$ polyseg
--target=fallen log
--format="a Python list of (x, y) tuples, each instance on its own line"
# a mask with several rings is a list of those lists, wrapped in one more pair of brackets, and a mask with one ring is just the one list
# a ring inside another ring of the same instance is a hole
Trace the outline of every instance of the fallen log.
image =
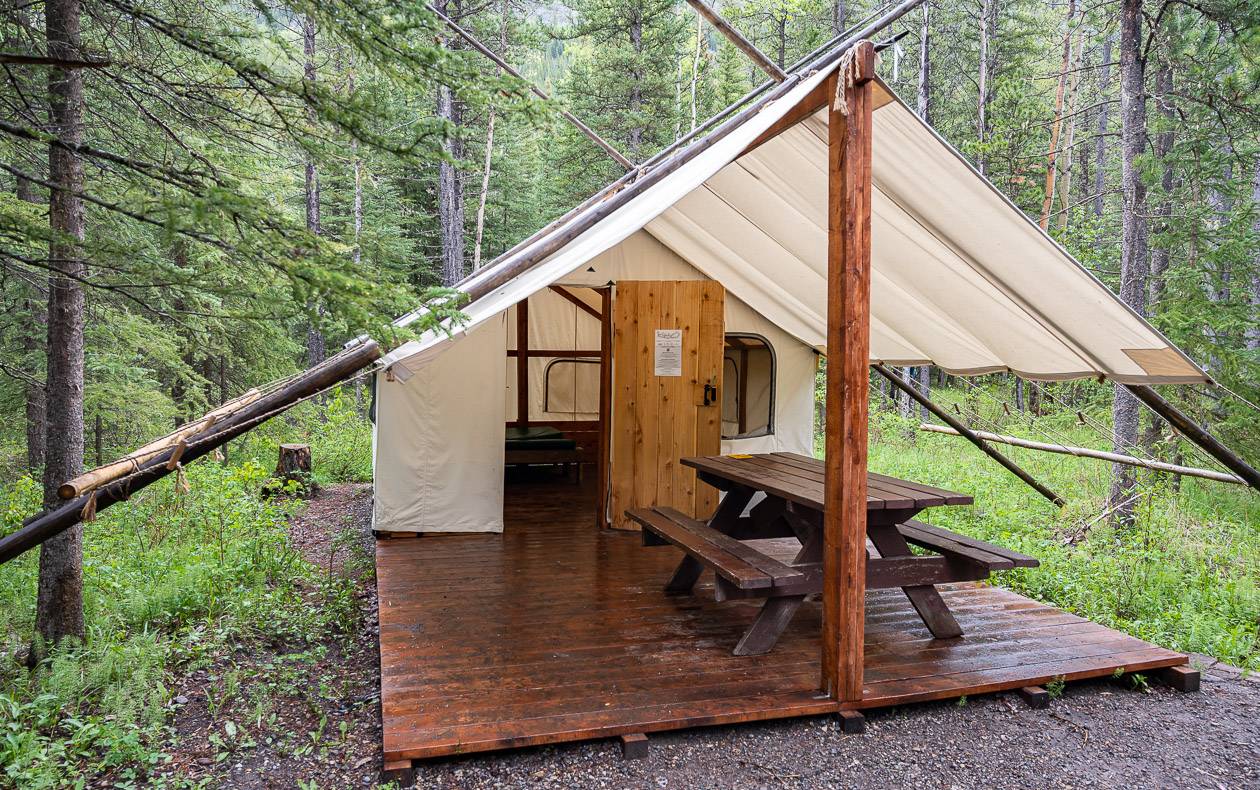
[(987, 455), (1057, 506), (1062, 507), (1066, 504), (1065, 500), (1032, 477), (1029, 473), (992, 447), (982, 439), (977, 434), (924, 395), (883, 364), (872, 364), (871, 368), (888, 380), (896, 387), (953, 428), (962, 436), (966, 438)]
[(108, 464), (90, 470), (60, 486), (57, 492), (62, 499), (72, 499), (137, 470), (143, 461), (189, 437), (208, 429), (221, 419), (261, 397), (260, 390), (252, 389), (242, 395), (227, 402), (197, 419), (182, 426), (172, 433), (146, 444), (125, 456)]
[[(1195, 467), (1191, 467), (1087, 448), (1041, 442), (976, 430), (975, 435), (985, 440), (1030, 449), (1094, 459), (1182, 475), (1241, 485), (1246, 485), (1246, 481), (1231, 474)], [(948, 435), (961, 435), (952, 428), (928, 423), (920, 425), (920, 430)]]
[(348, 378), (380, 357), (381, 350), (375, 341), (365, 340), (353, 345), (224, 418), (213, 426), (162, 450), (141, 464), (138, 470), (26, 520), (18, 530), (0, 539), (0, 565), (80, 522), (86, 514), (98, 512), (117, 502), (126, 500), (134, 493), (167, 475), (181, 464), (186, 464), (214, 451), (219, 446), (245, 433), (304, 400)]

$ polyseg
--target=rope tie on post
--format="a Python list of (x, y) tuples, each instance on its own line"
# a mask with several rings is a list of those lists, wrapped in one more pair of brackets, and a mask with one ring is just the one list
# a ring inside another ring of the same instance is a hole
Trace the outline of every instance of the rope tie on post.
[(85, 504), (80, 514), (80, 520), (84, 523), (89, 523), (94, 521), (96, 517), (97, 493), (94, 489), (90, 494), (88, 501)]
[(832, 104), (832, 109), (839, 112), (846, 117), (850, 114), (846, 94), (847, 90), (855, 85), (857, 76), (855, 64), (857, 47), (855, 46), (848, 49), (841, 57), (837, 70), (836, 91)]

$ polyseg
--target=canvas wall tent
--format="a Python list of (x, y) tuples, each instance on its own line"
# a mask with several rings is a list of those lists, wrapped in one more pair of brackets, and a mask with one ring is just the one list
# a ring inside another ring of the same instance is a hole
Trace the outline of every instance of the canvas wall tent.
[[(401, 375), (380, 375), (376, 449), (377, 529), (433, 531), (464, 522), (498, 530), (501, 496), (446, 460), (459, 456), (487, 479), (500, 477), (506, 399), (485, 392), (503, 381), (512, 306), (556, 283), (598, 286), (625, 280), (711, 278), (728, 292), (727, 332), (755, 325), (772, 335), (780, 360), (825, 347), (827, 257), (827, 78), (841, 63), (834, 62), (785, 86), (780, 96), (733, 120), (711, 136), (677, 152), (637, 180), (561, 222), (460, 284), (477, 297), (463, 310), (469, 321), (448, 334), (436, 332), (396, 348), (383, 362)], [(879, 81), (874, 90), (872, 185), (871, 361), (902, 365), (932, 364), (959, 375), (1009, 370), (1028, 379), (1053, 380), (1093, 377), (1129, 384), (1206, 382), (1206, 374), (1045, 235)], [(780, 384), (779, 427), (769, 443), (808, 452), (814, 365), (780, 365)], [(567, 327), (562, 309), (539, 316), (539, 326)], [(417, 451), (440, 446), (441, 453)]]

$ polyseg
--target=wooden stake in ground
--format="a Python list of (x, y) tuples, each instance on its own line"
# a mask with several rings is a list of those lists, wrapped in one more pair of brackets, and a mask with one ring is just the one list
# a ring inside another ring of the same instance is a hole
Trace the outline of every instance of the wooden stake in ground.
[(872, 81), (875, 75), (875, 50), (870, 40), (857, 44), (829, 82), (832, 99), (828, 117), (828, 300), (825, 451), (824, 576), (822, 641), (822, 687), (825, 692), (842, 703), (858, 701), (862, 697), (866, 544), (866, 507), (871, 244)]

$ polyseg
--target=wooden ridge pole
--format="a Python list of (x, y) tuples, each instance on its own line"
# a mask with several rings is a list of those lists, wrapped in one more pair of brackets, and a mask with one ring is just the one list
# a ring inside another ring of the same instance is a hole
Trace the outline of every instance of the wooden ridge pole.
[(728, 22), (714, 9), (702, 0), (686, 0), (694, 9), (755, 63), (764, 72), (777, 82), (783, 82), (787, 77), (787, 73), (767, 56)]
[(1254, 490), (1260, 491), (1260, 474), (1257, 470), (1228, 448), (1217, 439), (1147, 385), (1125, 385), (1127, 389), (1186, 438), (1216, 459), (1233, 472)]
[(826, 385), (822, 657), (822, 690), (843, 705), (861, 701), (863, 684), (866, 530), (871, 241), (872, 82), (877, 62), (872, 42), (859, 41), (851, 51), (851, 62), (842, 64), (828, 82), (831, 97), (828, 118), (827, 358)]
[(161, 451), (143, 463), (138, 471), (27, 519), (18, 530), (0, 539), (0, 565), (82, 521), (85, 511), (98, 512), (117, 502), (126, 500), (133, 494), (173, 471), (178, 464), (186, 464), (213, 451), (217, 447), (243, 434), (302, 400), (346, 379), (382, 356), (376, 341), (367, 340), (344, 350), (293, 379), (287, 384), (265, 395), (224, 418), (212, 427), (182, 440), (177, 444)]
[(1031, 476), (1028, 472), (984, 441), (977, 434), (938, 405), (924, 397), (920, 392), (882, 364), (875, 364), (871, 367), (895, 386), (971, 442), (987, 455), (1057, 506), (1061, 507), (1067, 504), (1065, 500)]
[[(1170, 473), (1228, 483), (1246, 485), (1245, 481), (1234, 475), (1213, 470), (1180, 465), (1081, 447), (1042, 442), (982, 431), (973, 431), (981, 440), (1042, 451), (1105, 461)], [(923, 431), (954, 436), (962, 436), (954, 428), (927, 423), (922, 423), (919, 429)]]

